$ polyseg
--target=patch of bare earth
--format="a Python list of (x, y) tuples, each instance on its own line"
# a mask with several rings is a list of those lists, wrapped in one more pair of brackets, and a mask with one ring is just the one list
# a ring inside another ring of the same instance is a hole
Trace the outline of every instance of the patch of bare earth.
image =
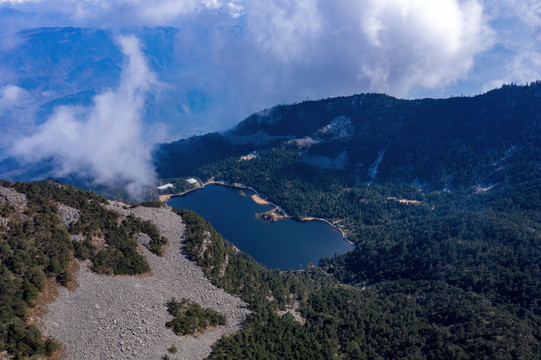
[(252, 194), (254, 195), (251, 195), (251, 199), (257, 204), (266, 205), (270, 203), (266, 200), (262, 198), (256, 194)]
[(13, 356), (10, 356), (7, 351), (4, 351), (0, 352), (0, 360), (9, 360), (13, 359)]
[(417, 204), (415, 205), (421, 204), (421, 202), (416, 200), (401, 199), (394, 197), (387, 197), (388, 200), (392, 200), (397, 201), (401, 203), (408, 204)]
[[(88, 262), (83, 262), (76, 275), (78, 286), (74, 291), (59, 287), (57, 300), (47, 305), (47, 313), (38, 323), (45, 335), (53, 337), (63, 344), (65, 359), (159, 359), (167, 353), (167, 349), (173, 345), (180, 351), (172, 358), (185, 359), (203, 359), (210, 354), (212, 346), (221, 336), (237, 332), (248, 313), (245, 303), (211, 284), (200, 268), (186, 258), (181, 252), (184, 227), (180, 217), (171, 211), (170, 207), (125, 209), (120, 204), (107, 206), (125, 216), (132, 214), (142, 219), (152, 221), (169, 243), (162, 258), (149, 252), (144, 246), (139, 246), (152, 269), (152, 275), (134, 277), (130, 276), (106, 276), (93, 273)], [(165, 303), (174, 297), (178, 299), (186, 298), (222, 313), (227, 317), (228, 324), (199, 335), (180, 337), (164, 326), (173, 317), (168, 313)]]
[(299, 310), (300, 305), (298, 301), (297, 301), (292, 304), (293, 305), (288, 305), (286, 306), (286, 310), (278, 310), (276, 315), (283, 316), (288, 313), (293, 316), (294, 320), (303, 325), (306, 323), (306, 320), (302, 315)]

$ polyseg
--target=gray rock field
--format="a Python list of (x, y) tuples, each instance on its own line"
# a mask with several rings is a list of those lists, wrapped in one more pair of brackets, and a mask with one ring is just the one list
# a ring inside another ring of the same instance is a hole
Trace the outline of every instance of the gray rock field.
[[(125, 210), (119, 203), (111, 203), (107, 208), (116, 210), (125, 216), (130, 213), (142, 219), (152, 221), (169, 243), (162, 258), (149, 252), (144, 246), (139, 246), (152, 268), (152, 274), (140, 276), (106, 276), (92, 273), (88, 262), (82, 263), (76, 278), (79, 286), (73, 292), (61, 287), (57, 300), (48, 305), (48, 313), (41, 320), (39, 326), (44, 333), (53, 337), (64, 345), (66, 359), (159, 359), (168, 353), (167, 349), (174, 344), (180, 351), (176, 354), (169, 354), (172, 359), (203, 359), (210, 354), (212, 345), (225, 334), (231, 334), (239, 330), (248, 313), (245, 303), (211, 284), (200, 268), (186, 258), (181, 252), (184, 227), (180, 217), (171, 211), (170, 207), (154, 208), (139, 207)], [(173, 297), (179, 299), (186, 298), (225, 314), (228, 324), (195, 337), (191, 336), (179, 337), (164, 325), (171, 317), (167, 311), (165, 303)]]
[(68, 206), (64, 204), (59, 204), (58, 207), (58, 214), (60, 218), (62, 224), (67, 227), (71, 224), (76, 222), (80, 219), (80, 214), (78, 210)]
[(13, 189), (0, 186), (0, 204), (8, 204), (14, 208), (17, 211), (22, 213), (27, 205), (27, 199), (25, 194), (19, 193)]

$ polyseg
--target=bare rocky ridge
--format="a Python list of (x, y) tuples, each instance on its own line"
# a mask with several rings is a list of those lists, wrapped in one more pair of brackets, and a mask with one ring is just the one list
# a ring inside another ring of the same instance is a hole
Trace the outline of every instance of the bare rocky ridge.
[(25, 194), (18, 193), (18, 192), (12, 189), (0, 186), (0, 204), (8, 204), (12, 207), (18, 212), (22, 213), (25, 209), (27, 205), (27, 199)]
[[(0, 205), (9, 205), (14, 209), (16, 214), (14, 219), (22, 220), (26, 220), (26, 215), (23, 214), (26, 209), (27, 202), (25, 193), (24, 195), (12, 189), (0, 186)], [(0, 225), (5, 225), (8, 223), (8, 219), (0, 218)]]
[(64, 226), (69, 227), (69, 225), (78, 221), (80, 217), (80, 211), (69, 206), (63, 204), (59, 204), (58, 207), (58, 214), (60, 218), (61, 222)]
[(10, 216), (6, 218), (0, 216), (0, 227), (7, 227), (10, 220), (11, 221), (23, 221), (27, 219), (27, 216), (23, 213), (27, 208), (27, 198), (25, 194), (22, 194), (10, 188), (0, 186), (0, 206), (8, 205), (15, 210), (15, 213)]
[[(180, 350), (170, 357), (181, 359), (202, 359), (210, 354), (212, 346), (222, 335), (236, 333), (248, 313), (245, 303), (211, 284), (200, 268), (186, 258), (181, 252), (184, 227), (180, 217), (171, 211), (170, 207), (154, 208), (139, 207), (127, 210), (117, 203), (111, 203), (108, 207), (126, 216), (132, 214), (142, 219), (151, 221), (169, 242), (162, 258), (151, 253), (142, 245), (141, 250), (152, 268), (152, 274), (144, 276), (103, 276), (91, 272), (89, 263), (83, 263), (77, 275), (78, 288), (72, 292), (62, 287), (56, 301), (48, 305), (48, 313), (41, 321), (40, 327), (45, 334), (54, 337), (64, 345), (66, 359), (160, 359), (173, 344)], [(168, 314), (165, 303), (173, 297), (189, 299), (226, 315), (228, 324), (196, 337), (188, 336), (180, 337), (164, 326), (172, 317)]]

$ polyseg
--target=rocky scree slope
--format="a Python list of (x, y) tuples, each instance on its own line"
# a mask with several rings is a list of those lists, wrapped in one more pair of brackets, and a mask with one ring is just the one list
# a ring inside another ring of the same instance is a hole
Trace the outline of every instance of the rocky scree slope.
[[(62, 287), (56, 301), (48, 305), (48, 314), (41, 320), (41, 329), (47, 335), (52, 336), (63, 344), (67, 359), (115, 359), (120, 358), (143, 359), (158, 359), (167, 353), (167, 349), (173, 345), (179, 349), (178, 358), (187, 359), (202, 359), (210, 354), (212, 344), (222, 336), (238, 331), (248, 312), (245, 303), (212, 285), (198, 266), (188, 260), (181, 252), (184, 226), (180, 217), (172, 212), (170, 207), (153, 208), (141, 207), (127, 209), (118, 203), (110, 203), (107, 207), (126, 216), (131, 214), (144, 220), (150, 220), (170, 242), (162, 258), (149, 252), (144, 246), (139, 246), (152, 270), (152, 274), (139, 276), (111, 276), (97, 275), (91, 271), (87, 262), (83, 262), (76, 276), (78, 288), (72, 292)], [(226, 326), (220, 327), (195, 337), (191, 336), (179, 337), (165, 327), (165, 323), (173, 317), (167, 313), (165, 303), (173, 297), (186, 298), (225, 314), (228, 322)]]

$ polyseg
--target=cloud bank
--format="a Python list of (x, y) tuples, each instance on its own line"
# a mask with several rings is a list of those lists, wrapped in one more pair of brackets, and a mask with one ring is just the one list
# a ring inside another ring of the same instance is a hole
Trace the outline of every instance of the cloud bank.
[(126, 58), (119, 85), (114, 89), (108, 89), (94, 97), (92, 107), (64, 106), (57, 107), (51, 117), (32, 134), (19, 140), (12, 149), (12, 154), (29, 162), (36, 162), (52, 158), (55, 164), (54, 175), (59, 177), (71, 175), (93, 179), (95, 185), (118, 186), (125, 186), (132, 196), (138, 196), (143, 186), (153, 183), (155, 176), (150, 153), (152, 144), (145, 133), (141, 118), (144, 108), (147, 94), (159, 85), (154, 74), (149, 69), (137, 39), (131, 35), (117, 38), (119, 45)]
[(499, 29), (497, 45), (487, 55), (491, 56), (499, 63), (499, 67), (495, 67), (491, 78), (485, 82), (483, 89), (488, 90), (506, 83), (527, 83), (541, 78), (541, 2), (534, 0), (485, 0), (485, 10), (495, 27)]
[[(338, 0), (330, 2), (326, 0), (271, 0), (265, 1), (241, 0), (109, 0), (0, 0), (0, 3), (28, 13), (28, 24), (37, 27), (40, 21), (45, 25), (93, 27), (120, 30), (135, 26), (172, 26), (179, 29), (175, 49), (177, 68), (167, 72), (167, 80), (171, 85), (170, 97), (179, 101), (171, 107), (183, 110), (181, 121), (186, 126), (182, 136), (213, 129), (222, 130), (231, 126), (252, 112), (277, 104), (364, 92), (384, 92), (398, 97), (443, 96), (479, 93), (507, 82), (524, 82), (536, 80), (541, 71), (541, 5), (535, 0)], [(25, 21), (16, 21), (23, 28)]]
[[(477, 55), (487, 50), (494, 42), (494, 34), (488, 23), (483, 4), (476, 0), (338, 0), (330, 2), (325, 0), (278, 0), (260, 1), (186, 0), (182, 1), (164, 0), (147, 1), (141, 0), (83, 1), (29, 1), (17, 2), (19, 9), (64, 14), (66, 24), (93, 27), (123, 27), (136, 25), (175, 26), (181, 30), (177, 47), (193, 49), (187, 58), (178, 58), (193, 69), (193, 60), (199, 64), (191, 76), (218, 93), (241, 92), (235, 84), (240, 77), (242, 87), (246, 76), (262, 90), (267, 103), (298, 100), (308, 97), (320, 97), (366, 91), (385, 92), (400, 96), (407, 96), (416, 88), (441, 89), (465, 78), (473, 66)], [(205, 71), (218, 72), (210, 84), (205, 84)]]
[(256, 42), (265, 52), (279, 60), (294, 64), (298, 70), (309, 69), (313, 73), (322, 74), (324, 83), (340, 82), (344, 88), (336, 90), (348, 93), (360, 88), (366, 91), (385, 92), (406, 97), (411, 90), (420, 87), (432, 89), (445, 87), (466, 76), (472, 67), (476, 56), (493, 44), (493, 34), (484, 15), (482, 6), (476, 1), (459, 2), (455, 0), (441, 0), (436, 2), (428, 0), (366, 0), (362, 1), (344, 0), (334, 2), (302, 0), (297, 2), (277, 1), (272, 2), (276, 10), (257, 12), (247, 5), (246, 12), (254, 15), (247, 21)]
[(22, 103), (24, 102), (26, 97), (28, 96), (26, 90), (23, 89), (13, 84), (8, 84), (0, 89), (0, 115), (7, 111), (17, 107), (21, 107)]

